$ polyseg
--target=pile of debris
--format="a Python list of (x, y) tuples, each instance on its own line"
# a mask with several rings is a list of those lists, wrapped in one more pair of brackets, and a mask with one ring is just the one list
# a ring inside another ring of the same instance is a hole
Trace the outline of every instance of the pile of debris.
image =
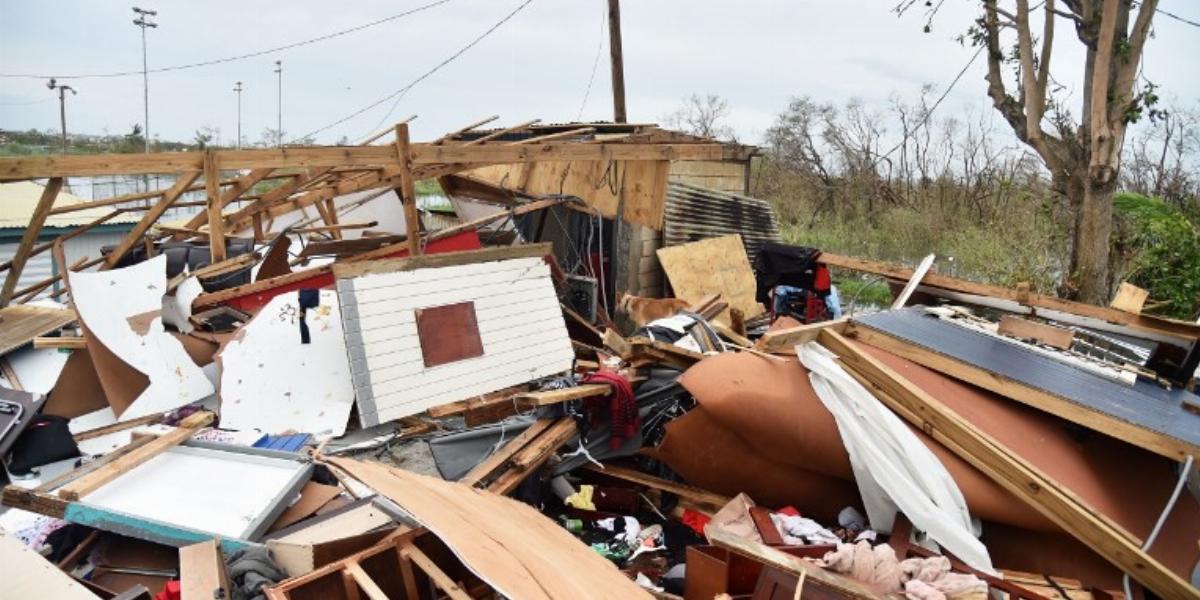
[[(0, 597), (125, 598), (757, 598), (853, 597), (1083, 599), (1135, 595), (1198, 599), (1200, 514), (1193, 458), (1200, 450), (1200, 400), (1191, 392), (1200, 352), (1200, 325), (1141, 314), (1139, 290), (1123, 287), (1113, 308), (1092, 306), (938, 275), (929, 258), (915, 270), (781, 244), (768, 206), (756, 200), (668, 182), (671, 162), (736, 160), (745, 151), (645, 126), (577, 124), (478, 130), (483, 121), (427, 144), (411, 144), (402, 124), (393, 145), (140, 156), (0, 159), (0, 179), (50, 178), (41, 209), (7, 276), (0, 308), (0, 443), (7, 477), (0, 523), (5, 578)], [(63, 177), (182, 170), (172, 188), (107, 204), (157, 198), (128, 237), (91, 265), (66, 262), (62, 238), (34, 245)], [(830, 268), (867, 273), (893, 287), (893, 307), (844, 315)], [(437, 177), (460, 219), (422, 217), (412, 183)], [(15, 283), (30, 255), (54, 252), (58, 275), (21, 291)], [(159, 221), (201, 176), (204, 211), (182, 224)], [(674, 294), (669, 299), (622, 294), (660, 271)], [(340, 219), (390, 199), (382, 218), (350, 223)], [(282, 175), (280, 186), (250, 195), (256, 183)], [(219, 169), (248, 171), (221, 182)]]

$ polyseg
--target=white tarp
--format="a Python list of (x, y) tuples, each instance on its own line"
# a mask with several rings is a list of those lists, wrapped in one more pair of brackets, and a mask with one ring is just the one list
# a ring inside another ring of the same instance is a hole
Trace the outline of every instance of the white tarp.
[(796, 352), (809, 374), (815, 391), (824, 405), (833, 415), (850, 458), (853, 471), (873, 530), (890, 532), (898, 511), (904, 513), (914, 526), (973, 568), (995, 575), (987, 549), (978, 539), (964, 498), (956, 483), (938, 459), (900, 418), (884, 406), (835, 361), (836, 356), (819, 344), (811, 342), (796, 346)]

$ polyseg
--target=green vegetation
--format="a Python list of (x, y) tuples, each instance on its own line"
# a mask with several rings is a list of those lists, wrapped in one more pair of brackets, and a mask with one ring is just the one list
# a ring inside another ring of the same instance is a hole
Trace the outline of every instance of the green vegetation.
[(1121, 193), (1114, 198), (1117, 226), (1114, 236), (1114, 246), (1126, 264), (1126, 280), (1151, 292), (1147, 311), (1194, 320), (1200, 310), (1200, 231), (1196, 222), (1179, 210), (1158, 199), (1131, 193)]

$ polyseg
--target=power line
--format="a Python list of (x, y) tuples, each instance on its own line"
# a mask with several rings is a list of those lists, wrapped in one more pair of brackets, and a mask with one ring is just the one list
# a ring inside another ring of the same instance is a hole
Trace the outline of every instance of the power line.
[(1200, 22), (1195, 21), (1172, 13), (1157, 7), (1156, 12), (1160, 13), (1168, 17), (1186, 24), (1196, 27), (1200, 27)]
[[(393, 15), (347, 29), (281, 46), (240, 55), (193, 63), (152, 69), (147, 73), (156, 73), (196, 68), (251, 58), (299, 47), (335, 38), (372, 27), (423, 11), (448, 2), (452, 0), (437, 0), (428, 4)], [(143, 70), (118, 72), (66, 75), (38, 74), (0, 74), (0, 78), (23, 78), (46, 79), (52, 77), (60, 79), (107, 78), (141, 75)]]
[[(985, 48), (985, 45), (980, 45), (975, 53), (954, 78), (944, 91), (925, 113), (924, 117), (913, 129), (909, 134), (915, 134), (918, 130), (927, 125), (933, 113), (946, 98), (982, 53)], [(877, 165), (908, 142), (906, 137), (885, 153), (878, 156), (873, 166)]]
[(583, 99), (576, 120), (581, 120), (590, 94), (597, 70), (598, 64), (604, 44), (604, 35), (607, 19), (607, 12), (605, 9), (602, 14), (599, 40), (590, 75)]
[(401, 88), (333, 122), (309, 132), (292, 140), (291, 144), (346, 122), (394, 98), (394, 102), (388, 111), (364, 138), (378, 130), (394, 111), (405, 94), (416, 85), (452, 62), (492, 33), (530, 4), (534, 0), (526, 0), (512, 11), (473, 40), (439, 63)]

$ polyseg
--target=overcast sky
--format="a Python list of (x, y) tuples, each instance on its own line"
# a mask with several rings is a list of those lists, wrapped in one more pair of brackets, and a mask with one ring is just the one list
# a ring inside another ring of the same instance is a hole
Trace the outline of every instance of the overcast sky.
[[(630, 121), (658, 121), (691, 93), (714, 93), (729, 99), (730, 122), (743, 140), (756, 142), (792, 95), (839, 103), (855, 97), (882, 107), (892, 93), (913, 98), (923, 84), (947, 85), (975, 52), (953, 40), (968, 27), (978, 4), (969, 0), (946, 2), (929, 35), (920, 32), (925, 19), (917, 12), (899, 19), (891, 10), (895, 0), (643, 0), (622, 2), (627, 99)], [(327, 41), (264, 56), (206, 67), (150, 75), (150, 129), (163, 139), (189, 140), (202, 125), (220, 128), (223, 141), (231, 144), (237, 124), (234, 81), (243, 81), (242, 129), (251, 142), (276, 121), (275, 59), (283, 60), (283, 128), (293, 137), (328, 125), (398, 90), (487, 30), (525, 0), (452, 0), (412, 15)], [(534, 0), (498, 30), (394, 103), (390, 101), (317, 135), (320, 143), (333, 143), (344, 135), (353, 141), (409, 115), (420, 115), (412, 124), (414, 140), (431, 139), (492, 113), (501, 115), (501, 125), (539, 118), (548, 123), (577, 120), (601, 41), (605, 43), (582, 119), (612, 119), (607, 36), (601, 37), (605, 0)], [(138, 0), (143, 8), (157, 9), (159, 27), (147, 33), (151, 69), (248, 53), (331, 33), (428, 4), (431, 0), (361, 0), (351, 3), (305, 0), (272, 3), (224, 0)], [(88, 0), (0, 0), (0, 73), (71, 74), (141, 70), (141, 40), (129, 3)], [(80, 93), (67, 101), (69, 131), (125, 133), (142, 119), (142, 78), (137, 76), (67, 81)], [(1200, 29), (1160, 16), (1145, 60), (1145, 75), (1162, 86), (1164, 96), (1193, 106), (1199, 97)], [(43, 80), (2, 78), (0, 82), (0, 129), (58, 129), (58, 102)], [(939, 111), (939, 116), (987, 109), (981, 56)], [(1077, 89), (1083, 54), (1073, 32), (1060, 20), (1053, 70), (1056, 80)], [(1186, 0), (1161, 0), (1161, 8), (1200, 21), (1200, 3)]]

